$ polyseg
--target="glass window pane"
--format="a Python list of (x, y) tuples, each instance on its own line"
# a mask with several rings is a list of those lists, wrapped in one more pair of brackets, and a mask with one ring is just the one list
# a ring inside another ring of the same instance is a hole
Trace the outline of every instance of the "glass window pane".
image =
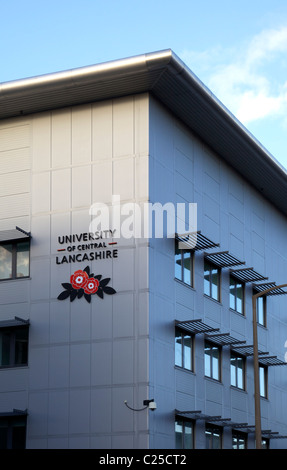
[(205, 262), (204, 267), (204, 294), (210, 296), (210, 266), (209, 264)]
[(24, 421), (23, 420), (19, 420), (19, 421), (14, 423), (13, 425), (12, 434), (12, 449), (25, 449), (26, 441), (26, 425)]
[(12, 244), (9, 244), (5, 245), (0, 245), (0, 279), (7, 279), (12, 278)]
[(221, 438), (219, 433), (218, 432), (214, 432), (213, 435), (213, 447), (211, 448), (216, 449), (220, 449), (221, 445), (220, 446), (221, 442)]
[(180, 333), (176, 333), (175, 338), (175, 365), (182, 367), (183, 366), (182, 361), (182, 334)]
[(21, 242), (17, 244), (17, 250), (16, 271), (16, 277), (25, 277), (29, 276), (29, 246), (30, 246), (29, 242)]
[(22, 364), (22, 365), (28, 363), (28, 329), (26, 328), (22, 328), (20, 329), (15, 331), (15, 364), (19, 365)]
[(242, 313), (243, 313), (243, 288), (242, 284), (237, 284), (236, 293), (237, 297), (236, 302), (237, 300), (236, 308), (237, 312)]
[(183, 341), (183, 346), (184, 368), (191, 370), (192, 368), (192, 340), (191, 336), (187, 335), (188, 336), (184, 336)]
[(190, 285), (192, 284), (191, 280), (192, 280), (191, 261), (191, 254), (189, 251), (183, 253), (183, 265), (184, 269), (183, 276), (183, 281), (188, 284)]
[(211, 295), (214, 299), (218, 300), (219, 296), (218, 295), (218, 282), (219, 280), (218, 271), (217, 269), (213, 269), (211, 272)]
[(232, 386), (236, 386), (237, 382), (236, 381), (236, 359), (235, 357), (231, 357), (231, 384)]
[(262, 397), (266, 397), (266, 375), (265, 368), (263, 367), (259, 367), (259, 372), (260, 390), (260, 394)]
[(0, 333), (0, 366), (6, 366), (10, 364), (10, 333), (8, 332), (3, 331), (1, 332)]
[(192, 423), (186, 422), (185, 421), (184, 432), (184, 449), (191, 449), (193, 448), (193, 444), (192, 427)]
[(182, 280), (182, 250), (179, 250), (177, 246), (175, 249), (175, 278)]
[(265, 326), (265, 316), (266, 302), (266, 298), (262, 297), (258, 297), (257, 300), (257, 319), (258, 323), (264, 326)]
[(211, 348), (208, 346), (206, 346), (205, 349), (205, 374), (207, 377), (211, 377)]
[(218, 348), (213, 348), (212, 366), (212, 378), (219, 380), (219, 352)]
[(183, 431), (182, 426), (182, 422), (180, 421), (176, 421), (175, 424), (175, 433), (176, 445), (176, 449), (181, 449), (182, 447), (182, 433)]
[(231, 277), (230, 282), (230, 293), (229, 297), (230, 301), (230, 308), (234, 310), (235, 310), (236, 306), (235, 297), (235, 282)]
[(237, 358), (237, 386), (242, 389), (243, 389), (244, 385), (244, 376), (243, 363), (243, 359), (241, 358)]
[(7, 449), (8, 430), (8, 423), (6, 419), (1, 419), (0, 422), (0, 449)]

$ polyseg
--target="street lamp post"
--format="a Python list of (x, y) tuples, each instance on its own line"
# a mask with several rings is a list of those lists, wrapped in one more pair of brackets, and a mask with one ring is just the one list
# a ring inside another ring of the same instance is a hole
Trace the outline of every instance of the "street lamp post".
[(260, 396), (259, 371), (258, 348), (257, 323), (257, 319), (256, 306), (257, 298), (263, 296), (267, 294), (273, 290), (282, 288), (287, 286), (287, 284), (283, 284), (279, 286), (274, 286), (263, 291), (257, 293), (252, 296), (253, 322), (253, 342), (254, 364), (254, 391), (255, 413), (255, 433), (256, 449), (261, 449), (262, 445), (261, 426)]

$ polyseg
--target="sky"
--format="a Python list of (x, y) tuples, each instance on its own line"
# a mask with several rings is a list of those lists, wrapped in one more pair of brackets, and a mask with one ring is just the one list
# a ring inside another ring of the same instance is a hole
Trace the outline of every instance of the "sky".
[(167, 49), (171, 49), (212, 92), (281, 165), (287, 167), (287, 0), (105, 0), (0, 0), (0, 83), (71, 69)]

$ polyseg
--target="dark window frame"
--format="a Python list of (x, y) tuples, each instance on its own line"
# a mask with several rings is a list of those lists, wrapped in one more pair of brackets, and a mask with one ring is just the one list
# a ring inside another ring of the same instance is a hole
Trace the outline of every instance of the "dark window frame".
[[(232, 449), (247, 449), (248, 438), (247, 434), (236, 430), (232, 430)], [(240, 443), (240, 439), (243, 443), (244, 447), (240, 447), (243, 445)]]
[[(28, 367), (29, 336), (29, 324), (24, 324), (22, 327), (21, 325), (6, 327), (0, 327), (0, 337), (2, 337), (2, 341), (0, 340), (0, 349), (3, 345), (3, 339), (6, 332), (6, 351), (3, 351), (7, 353), (9, 358), (6, 364), (3, 364), (3, 357), (2, 359), (3, 350), (1, 351), (0, 358), (0, 370), (2, 369), (22, 367)], [(25, 335), (24, 339), (17, 338), (17, 333), (25, 331)], [(21, 341), (24, 345), (24, 349), (20, 352), (20, 347)], [(25, 361), (17, 360), (18, 353), (19, 357), (23, 357)]]
[[(188, 249), (181, 249), (178, 247), (179, 243), (177, 240), (175, 243), (175, 258), (176, 256), (176, 255), (180, 255), (180, 275), (178, 276), (176, 271), (178, 271), (175, 269), (175, 279), (176, 279), (188, 286), (193, 287), (194, 287), (194, 253), (192, 250)], [(190, 267), (189, 265), (190, 278), (187, 283), (185, 276), (184, 269), (185, 263), (185, 259), (189, 257), (189, 261)], [(177, 260), (175, 259), (175, 267), (176, 269)], [(186, 258), (185, 257), (185, 255), (189, 255)]]
[[(206, 448), (207, 449), (222, 449), (223, 447), (223, 431), (222, 427), (207, 423), (205, 428)], [(217, 435), (218, 433), (219, 438), (218, 443), (219, 441), (219, 447), (214, 447), (215, 439), (215, 435)], [(210, 433), (211, 437), (212, 438), (207, 438), (207, 433)], [(209, 446), (207, 446), (207, 443), (209, 443)]]
[[(23, 414), (25, 415), (0, 416), (0, 449), (26, 449), (26, 442), (27, 420), (27, 415)], [(15, 432), (18, 430), (18, 432), (21, 428), (22, 436)]]
[[(263, 365), (259, 364), (259, 385), (260, 391), (259, 391), (261, 399), (262, 398), (268, 399), (268, 367), (267, 367)], [(263, 384), (262, 381), (262, 377), (260, 371), (264, 372), (263, 373)], [(262, 392), (263, 390), (263, 394)]]
[[(0, 278), (0, 282), (9, 280), (22, 279), (26, 279), (30, 277), (30, 248), (31, 250), (30, 242), (30, 238), (18, 238), (20, 239), (6, 240), (0, 243), (0, 247), (4, 247), (8, 245), (11, 245), (12, 249), (11, 270), (11, 275), (10, 277), (6, 277)], [(18, 246), (22, 244), (26, 244), (27, 242), (28, 246), (28, 254), (29, 258), (28, 265), (28, 274), (23, 276), (21, 276), (17, 275), (17, 257), (18, 249), (17, 251)]]
[[(229, 308), (234, 311), (244, 316), (245, 314), (245, 283), (241, 281), (236, 279), (234, 276), (230, 275), (229, 288)], [(240, 286), (242, 290), (242, 297), (241, 301), (242, 305), (242, 309), (239, 308), (238, 303), (239, 296), (238, 293), (238, 286)], [(231, 281), (235, 282), (233, 286), (234, 290), (234, 306), (231, 305), (231, 290), (232, 284), (231, 286)]]
[[(257, 323), (260, 325), (264, 327), (267, 327), (267, 296), (265, 295), (261, 296), (259, 296), (256, 300), (256, 305)], [(252, 293), (255, 294), (255, 291)], [(261, 319), (262, 316), (262, 321)]]
[[(194, 449), (194, 430), (195, 426), (194, 421), (179, 417), (176, 417), (175, 422), (175, 448), (178, 449)], [(191, 427), (191, 447), (186, 447), (185, 443), (186, 443), (186, 431), (187, 424), (190, 429)], [(181, 435), (181, 446), (177, 446), (178, 442), (177, 437), (176, 427), (177, 423), (180, 427), (181, 425), (182, 432), (180, 433)]]
[[(204, 294), (209, 297), (218, 302), (222, 301), (221, 300), (221, 269), (217, 266), (213, 264), (206, 260), (204, 260)], [(217, 278), (217, 284), (212, 283), (213, 276), (215, 273), (213, 272), (216, 272)], [(217, 295), (213, 295), (213, 286), (216, 285), (216, 289)], [(208, 289), (205, 288), (208, 283)]]
[[(194, 335), (191, 334), (186, 332), (179, 328), (175, 328), (175, 366), (183, 369), (189, 371), (194, 372)], [(185, 359), (185, 354), (184, 341), (185, 337), (191, 338), (190, 339), (190, 367), (187, 367), (187, 365)], [(176, 363), (176, 339), (177, 337), (181, 337), (180, 345), (181, 351), (181, 364)]]
[[(230, 358), (230, 374), (231, 386), (236, 388), (240, 390), (246, 390), (246, 359), (245, 357), (231, 351)], [(238, 376), (238, 372), (240, 369), (238, 366), (238, 361), (236, 361), (235, 368), (235, 385), (233, 382), (232, 384), (231, 365), (232, 358), (237, 359), (235, 360), (241, 360), (243, 366), (241, 370), (242, 370), (242, 386), (243, 387), (239, 386)]]
[[(205, 377), (215, 380), (218, 382), (221, 382), (222, 376), (222, 350), (221, 346), (218, 345), (207, 340), (204, 344), (204, 373)], [(214, 353), (216, 349), (218, 352), (218, 377), (216, 377), (216, 375), (214, 371)], [(206, 363), (206, 358), (208, 357), (210, 371), (210, 375), (207, 374)], [(211, 354), (207, 354), (206, 351), (207, 347), (211, 350)]]

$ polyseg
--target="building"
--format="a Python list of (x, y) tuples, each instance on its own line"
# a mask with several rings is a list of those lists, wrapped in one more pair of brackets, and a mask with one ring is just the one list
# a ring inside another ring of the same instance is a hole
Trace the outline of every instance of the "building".
[[(287, 333), (286, 295), (281, 285), (287, 283), (287, 173), (278, 163), (189, 70), (172, 51), (168, 50), (89, 67), (1, 84), (0, 90), (0, 345), (0, 446), (39, 449), (96, 448), (100, 449), (255, 448), (255, 430), (252, 298), (270, 287), (278, 287), (259, 297), (257, 304), (262, 441), (271, 448), (287, 448), (287, 369), (285, 365)], [(164, 217), (162, 236), (141, 231), (146, 222), (154, 230), (153, 220), (144, 217), (146, 207), (154, 209), (191, 206), (190, 219), (180, 216), (186, 228), (197, 226), (189, 237), (174, 229), (172, 238)], [(107, 217), (105, 226), (98, 224), (102, 214)], [(137, 236), (130, 237), (132, 221)]]

